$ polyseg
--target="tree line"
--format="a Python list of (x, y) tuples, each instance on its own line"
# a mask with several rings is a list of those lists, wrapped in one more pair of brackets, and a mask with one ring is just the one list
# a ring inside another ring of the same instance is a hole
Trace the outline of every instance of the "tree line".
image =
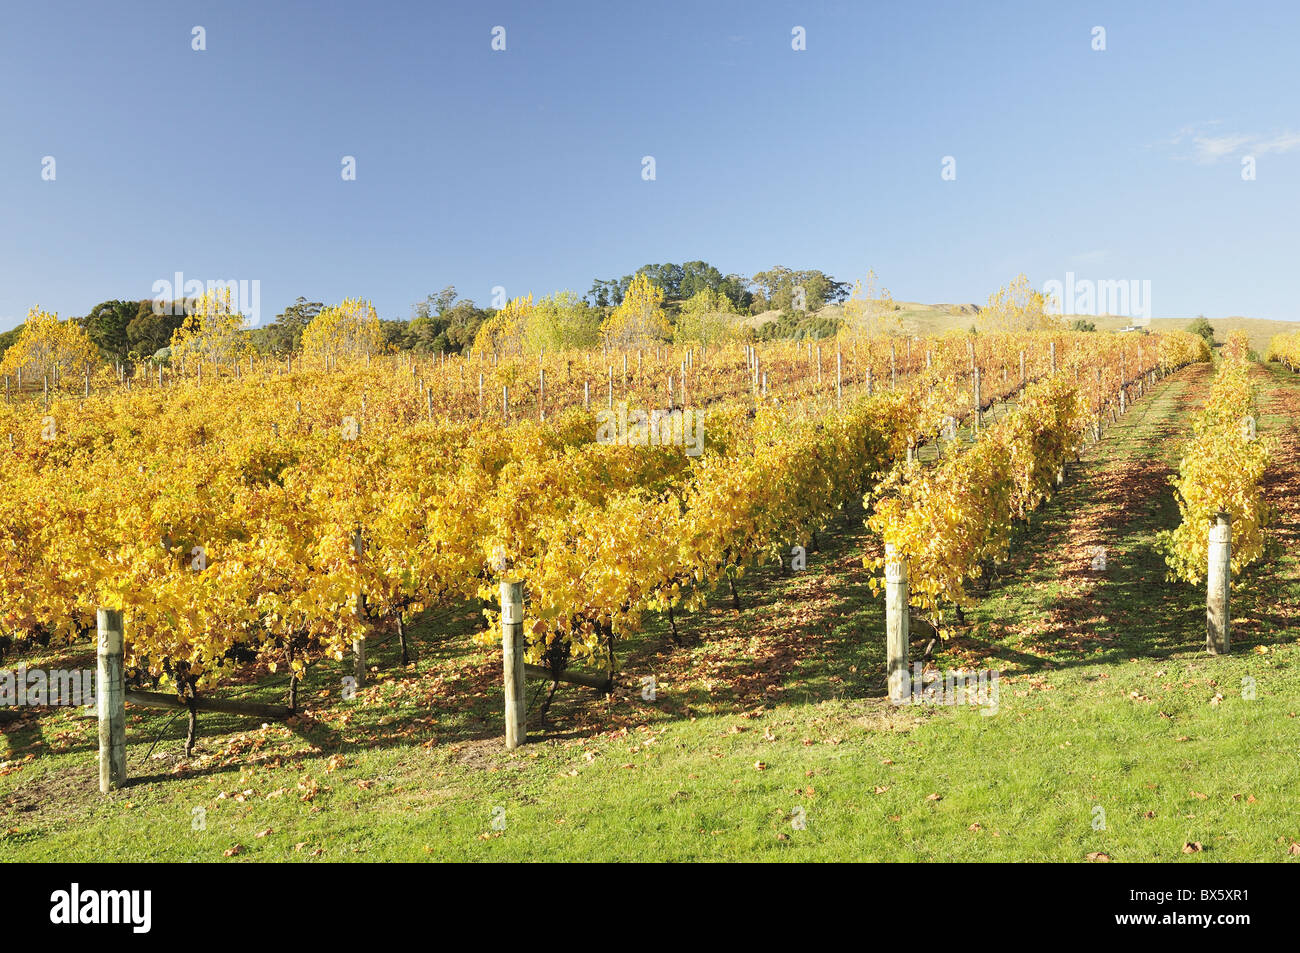
[[(701, 310), (716, 312), (719, 318), (758, 314), (774, 309), (783, 313), (780, 320), (752, 335), (763, 338), (834, 334), (834, 320), (809, 317), (828, 304), (845, 301), (851, 287), (816, 269), (796, 270), (779, 265), (748, 278), (726, 273), (701, 260), (682, 263), (648, 264), (621, 278), (596, 280), (585, 297), (564, 296), (568, 322), (579, 330), (589, 325), (592, 335), (622, 303), (639, 275), (662, 291), (663, 310), (670, 321), (702, 321)], [(174, 334), (195, 302), (184, 298), (156, 307), (153, 299), (113, 298), (98, 303), (83, 316), (72, 319), (82, 327), (105, 361), (130, 365), (149, 359), (166, 361)], [(409, 318), (379, 320), (385, 349), (426, 353), (469, 351), (482, 325), (492, 320), (501, 309), (480, 306), (448, 286), (412, 306)], [(303, 331), (326, 305), (300, 296), (269, 323), (246, 332), (258, 354), (280, 356), (301, 350)], [(0, 334), (0, 358), (18, 340), (22, 325)]]

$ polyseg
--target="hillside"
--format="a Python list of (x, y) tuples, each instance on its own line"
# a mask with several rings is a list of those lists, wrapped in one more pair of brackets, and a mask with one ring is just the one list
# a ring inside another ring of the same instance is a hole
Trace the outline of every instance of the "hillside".
[[(980, 306), (973, 304), (930, 304), (897, 301), (898, 310), (907, 332), (915, 335), (937, 334), (953, 329), (968, 329), (976, 322)], [(1243, 330), (1249, 336), (1251, 347), (1262, 355), (1272, 335), (1294, 331), (1300, 326), (1300, 322), (1235, 316), (1210, 319), (1217, 343), (1223, 343), (1232, 330)], [(1131, 318), (1116, 316), (1085, 316), (1067, 315), (1064, 320), (1068, 323), (1080, 318), (1093, 322), (1100, 331), (1114, 331), (1131, 324)], [(1168, 317), (1151, 319), (1149, 327), (1153, 331), (1184, 330), (1194, 317)], [(756, 328), (779, 318), (779, 311), (770, 311), (747, 319), (746, 323)], [(843, 310), (843, 305), (831, 304), (817, 312), (820, 317), (839, 317)]]

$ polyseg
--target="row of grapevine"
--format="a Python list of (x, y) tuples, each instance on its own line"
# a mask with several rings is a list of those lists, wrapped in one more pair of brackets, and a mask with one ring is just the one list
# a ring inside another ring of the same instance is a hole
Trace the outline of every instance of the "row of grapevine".
[[(1083, 442), (1087, 413), (1084, 399), (1073, 382), (1059, 375), (1028, 387), (1014, 412), (993, 424), (969, 450), (949, 457), (933, 468), (914, 463), (866, 499), (875, 506), (867, 524), (907, 566), (912, 603), (943, 632), (947, 623), (946, 607), (959, 607), (968, 601), (966, 583), (982, 574), (985, 564), (1002, 562), (1007, 553), (1013, 523), (1050, 496), (1062, 466), (1076, 455)], [(868, 561), (869, 568), (883, 569), (884, 558)], [(882, 582), (873, 576), (873, 589)]]
[(1280, 362), (1293, 372), (1300, 370), (1300, 331), (1274, 335), (1270, 340), (1265, 360)]
[(1261, 557), (1264, 547), (1264, 531), (1269, 511), (1259, 484), (1271, 457), (1271, 441), (1257, 434), (1256, 421), (1258, 413), (1256, 391), (1249, 379), (1248, 342), (1239, 331), (1231, 336), (1212, 384), (1209, 399), (1193, 421), (1191, 437), (1184, 446), (1177, 476), (1172, 480), (1182, 519), (1180, 525), (1162, 536), (1171, 577), (1197, 584), (1205, 580), (1211, 531), (1220, 514), (1227, 515), (1232, 535), (1231, 572), (1236, 575)]
[[(146, 389), (201, 389), (207, 401), (229, 399), (231, 382), (278, 391), (287, 397), (296, 423), (308, 426), (337, 425), (339, 412), (380, 424), (386, 417), (403, 424), (416, 420), (544, 419), (570, 408), (610, 409), (623, 400), (635, 407), (702, 406), (725, 399), (833, 399), (845, 389), (889, 390), (912, 378), (960, 379), (979, 371), (985, 399), (1004, 395), (1057, 367), (1068, 371), (1101, 342), (1075, 334), (1040, 332), (1020, 335), (951, 333), (927, 338), (874, 338), (850, 335), (819, 341), (701, 347), (651, 346), (621, 350), (561, 352), (511, 357), (482, 352), (469, 356), (366, 355), (348, 360), (325, 356), (271, 359), (250, 354), (206, 359), (201, 353), (166, 367), (136, 366), (130, 373), (101, 367), (88, 377), (60, 376), (55, 365), (52, 390), (34, 394), (44, 411), (58, 395)], [(1158, 345), (1152, 337), (1118, 343), (1143, 362)], [(342, 407), (331, 399), (340, 381), (351, 388)], [(257, 423), (283, 425), (284, 403), (275, 418)]]
[[(1076, 458), (1089, 429), (1099, 439), (1103, 408), (1120, 413), (1131, 389), (1139, 392), (1156, 373), (1165, 374), (1187, 364), (1210, 359), (1209, 346), (1199, 337), (1181, 332), (1161, 337), (1148, 362), (1101, 360), (1088, 369), (1093, 373), (1051, 376), (1026, 387), (1012, 413), (993, 424), (971, 448), (927, 468), (914, 460), (867, 496), (867, 505), (874, 507), (867, 525), (881, 537), (891, 560), (906, 566), (911, 604), (942, 633), (949, 630), (954, 609), (958, 615), (969, 599), (967, 586), (1006, 558), (1013, 525), (1051, 496), (1067, 461)], [(886, 566), (885, 556), (867, 560), (868, 568), (878, 571)], [(870, 583), (877, 592), (884, 587), (884, 579), (874, 575)]]
[(844, 409), (817, 416), (792, 415), (779, 408), (761, 408), (721, 449), (693, 460), (686, 480), (644, 484), (603, 494), (600, 499), (578, 496), (559, 504), (549, 495), (560, 480), (533, 481), (493, 500), (509, 514), (496, 525), (514, 528), (500, 543), (514, 539), (509, 571), (526, 580), (529, 597), (525, 626), (531, 657), (562, 667), (573, 654), (612, 663), (613, 639), (636, 629), (645, 610), (697, 605), (724, 577), (741, 573), (763, 553), (805, 543), (843, 505), (903, 455), (918, 426), (918, 403), (904, 390), (859, 397)]
[[(677, 446), (628, 446), (598, 441), (599, 419), (579, 404), (525, 420), (455, 411), (475, 390), (455, 360), (401, 369), (388, 357), (311, 370), (270, 367), (184, 378), (56, 395), (48, 407), (15, 402), (0, 409), (0, 432), (9, 432), (9, 447), (0, 446), (0, 631), (31, 640), (68, 639), (88, 632), (99, 606), (127, 612), (129, 666), (189, 694), (216, 685), (231, 667), (251, 658), (298, 675), (313, 658), (341, 656), (382, 618), (398, 622), (423, 609), (483, 595), (505, 576), (526, 578), (532, 659), (562, 666), (572, 657), (610, 661), (614, 639), (636, 628), (641, 613), (695, 600), (766, 552), (808, 539), (844, 501), (860, 494), (950, 418), (973, 410), (972, 374), (997, 383), (980, 396), (1008, 396), (1018, 389), (1022, 354), (1028, 376), (1118, 381), (1168, 358), (1171, 339), (1047, 334), (950, 336), (908, 342), (864, 340), (842, 350), (865, 367), (860, 381), (820, 383), (812, 346), (641, 355), (641, 365), (681, 359), (695, 400), (706, 394), (704, 452), (693, 458)], [(755, 386), (753, 376), (788, 368), (787, 386)], [(581, 367), (608, 356), (579, 353), (544, 358)], [(430, 415), (432, 392), (448, 395)]]
[[(1013, 525), (1037, 508), (1064, 481), (1066, 462), (1076, 458), (1088, 435), (1100, 441), (1104, 411), (1114, 419), (1127, 408), (1130, 395), (1140, 397), (1157, 378), (1187, 364), (1212, 358), (1207, 343), (1192, 335), (1181, 333), (1162, 337), (1149, 362), (1133, 364), (1121, 353), (1118, 365), (1091, 367), (1096, 384), (1089, 402), (1084, 392), (1085, 375), (1053, 375), (1031, 384), (1020, 394), (1014, 410), (992, 424), (971, 448), (928, 466), (911, 459), (865, 498), (866, 506), (873, 508), (866, 524), (883, 539), (884, 555), (863, 560), (873, 574), (868, 583), (874, 592), (885, 592), (887, 682), (890, 699), (902, 703), (909, 695), (910, 678), (907, 669), (913, 608), (943, 637), (952, 632), (951, 612), (960, 623), (963, 606), (969, 603), (968, 583), (985, 575), (1008, 556)], [(1119, 375), (1115, 400), (1108, 399), (1108, 387), (1115, 379), (1106, 373)]]

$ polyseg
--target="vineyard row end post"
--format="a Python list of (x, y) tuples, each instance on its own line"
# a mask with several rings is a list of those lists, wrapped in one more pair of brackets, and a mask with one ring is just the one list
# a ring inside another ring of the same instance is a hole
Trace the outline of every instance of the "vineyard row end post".
[(885, 554), (887, 669), (889, 698), (896, 703), (901, 703), (908, 696), (908, 655), (910, 630), (908, 609), (909, 589), (906, 562), (899, 556), (895, 544), (887, 544)]
[(1211, 654), (1228, 654), (1230, 650), (1230, 617), (1229, 612), (1231, 540), (1230, 514), (1220, 512), (1214, 517), (1209, 533), (1208, 550), (1206, 616), (1207, 620), (1207, 651)]
[(500, 623), (502, 633), (506, 748), (515, 749), (526, 742), (526, 722), (525, 653), (523, 617), (523, 581), (503, 581), (500, 585), (501, 614)]
[(127, 776), (125, 738), (124, 637), (123, 615), (120, 611), (99, 609), (97, 613), (98, 636), (96, 693), (99, 739), (99, 780), (101, 794), (124, 786)]

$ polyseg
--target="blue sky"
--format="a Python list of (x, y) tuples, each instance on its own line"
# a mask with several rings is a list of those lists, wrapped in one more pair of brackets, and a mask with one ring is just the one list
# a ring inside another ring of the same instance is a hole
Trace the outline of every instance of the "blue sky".
[[(408, 317), (412, 303), (448, 284), (484, 305), (499, 285), (510, 295), (577, 290), (652, 262), (702, 259), (744, 276), (777, 264), (822, 269), (845, 281), (874, 270), (897, 299), (978, 303), (1021, 271), (1039, 288), (1050, 279), (1151, 280), (1154, 316), (1208, 314), (1300, 319), (1292, 288), (1300, 207), (1300, 3), (692, 3), (154, 2), (46, 2), (5, 5), (0, 21), (0, 330), (16, 325), (33, 304), (75, 316), (106, 297), (150, 298), (155, 280), (172, 278), (260, 280), (264, 322), (299, 295), (329, 303), (350, 295), (372, 298), (383, 317)], [(356, 156), (356, 181), (342, 180), (342, 156)], [(505, 26), (507, 50), (493, 52), (491, 29)], [(807, 50), (791, 50), (792, 27), (805, 27)], [(940, 178), (943, 156), (956, 158), (956, 180)], [(1241, 158), (1255, 156), (1256, 180), (1243, 181)], [(191, 49), (194, 25), (206, 29), (206, 51)], [(1092, 27), (1105, 27), (1106, 50), (1092, 50)], [(655, 157), (656, 180), (641, 179), (644, 155)], [(42, 180), (43, 157), (55, 157), (55, 180)]]

